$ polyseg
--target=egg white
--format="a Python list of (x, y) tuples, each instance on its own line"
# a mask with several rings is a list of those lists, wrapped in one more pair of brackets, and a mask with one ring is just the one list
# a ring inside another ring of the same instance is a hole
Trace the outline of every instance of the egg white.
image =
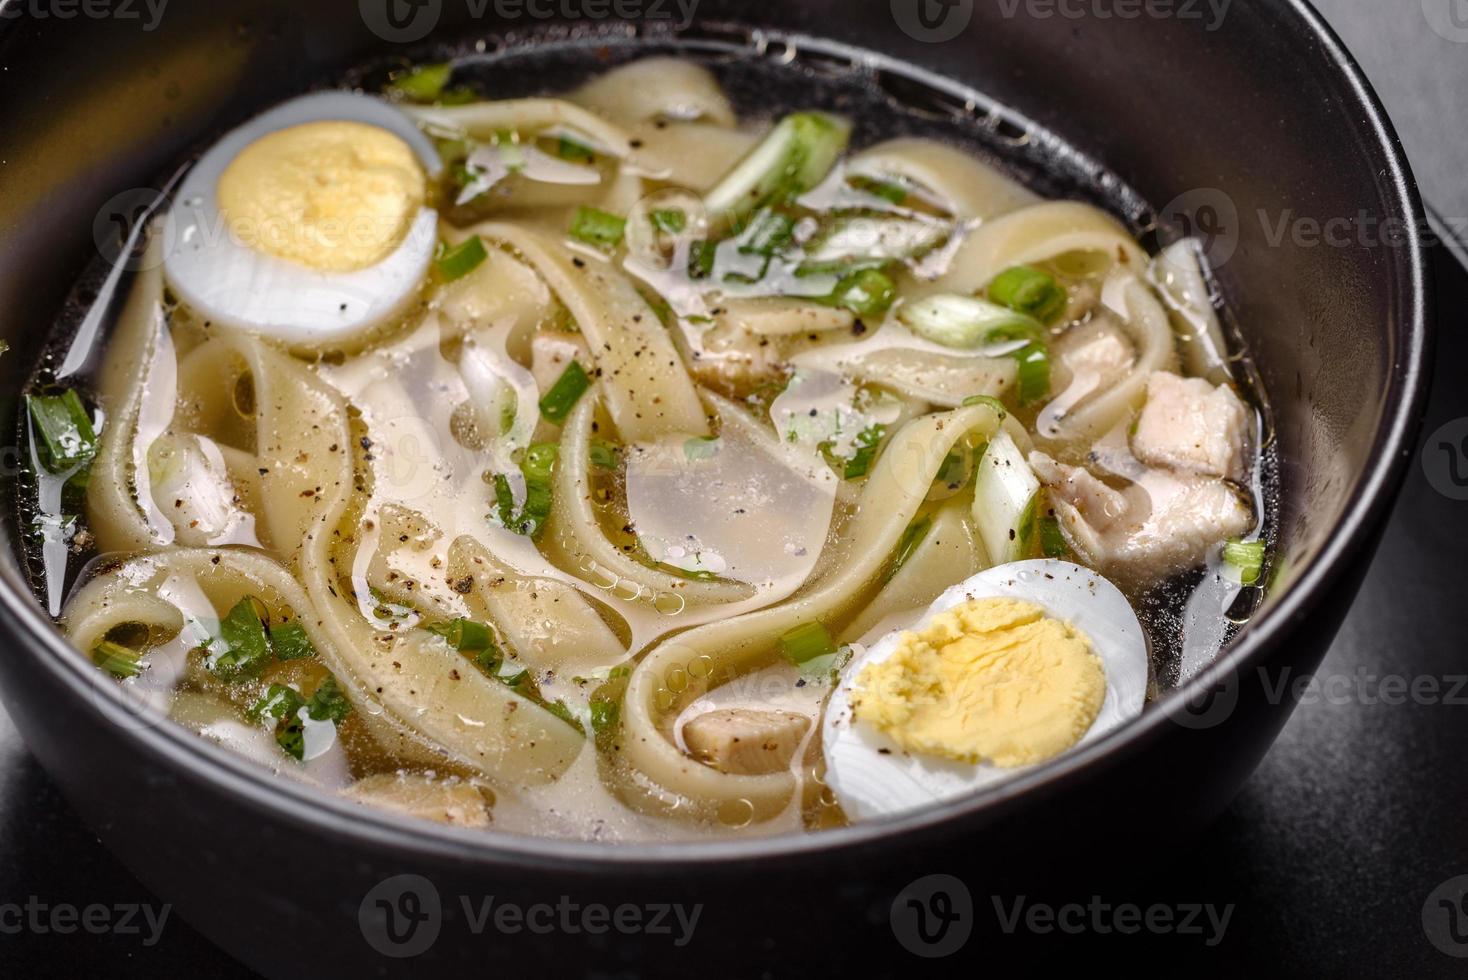
[(298, 98), (271, 109), (228, 134), (203, 155), (181, 182), (168, 218), (165, 272), (170, 286), (185, 304), (212, 322), (265, 334), (294, 345), (340, 344), (401, 314), (420, 290), (437, 246), (437, 213), (429, 207), (421, 208), (403, 242), (380, 263), (354, 272), (326, 272), (257, 251), (235, 240), (219, 209), (217, 189), (221, 176), (243, 149), (270, 133), (310, 122), (345, 121), (377, 126), (405, 140), (432, 179), (442, 172), (442, 163), (431, 140), (402, 112), (378, 98), (346, 92), (325, 92)]
[(822, 721), (827, 782), (850, 818), (860, 820), (906, 812), (959, 798), (1016, 777), (1036, 767), (1002, 768), (988, 764), (969, 764), (908, 753), (880, 730), (853, 719), (849, 700), (856, 681), (867, 665), (884, 661), (896, 653), (903, 630), (924, 630), (938, 615), (973, 599), (1006, 597), (1030, 601), (1042, 607), (1050, 617), (1069, 623), (1087, 636), (1105, 671), (1106, 691), (1098, 716), (1078, 744), (1092, 742), (1140, 715), (1145, 700), (1149, 665), (1145, 635), (1126, 597), (1112, 584), (1093, 571), (1068, 562), (1046, 559), (1006, 564), (986, 570), (945, 592), (923, 613), (907, 617), (908, 622), (885, 621), (871, 633), (877, 638), (845, 668)]

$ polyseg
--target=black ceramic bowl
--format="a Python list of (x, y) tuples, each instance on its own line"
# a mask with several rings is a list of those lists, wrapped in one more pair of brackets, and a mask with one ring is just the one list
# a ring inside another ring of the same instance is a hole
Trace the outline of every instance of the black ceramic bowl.
[[(943, 871), (978, 889), (1026, 889), (1096, 869), (1098, 853), (1143, 863), (1207, 824), (1261, 758), (1289, 714), (1278, 679), (1316, 666), (1353, 596), (1405, 467), (1424, 394), (1429, 331), (1420, 203), (1391, 127), (1355, 65), (1320, 19), (1299, 0), (1236, 0), (1230, 5), (1080, 5), (924, 0), (810, 0), (788, 4), (703, 0), (686, 31), (656, 17), (680, 9), (663, 0), (612, 7), (566, 0), (553, 13), (588, 17), (577, 25), (534, 17), (551, 6), (438, 0), (236, 0), (228, 5), (174, 0), (155, 24), (147, 4), (112, 5), (110, 19), (34, 17), (35, 3), (0, 4), (0, 333), (13, 348), (0, 361), (4, 431), (15, 431), (16, 396), (70, 287), (108, 234), (119, 191), (151, 186), (207, 139), (259, 109), (371, 58), (425, 56), (437, 42), (564, 44), (592, 33), (614, 58), (627, 44), (681, 43), (706, 54), (756, 45), (761, 56), (823, 73), (846, 71), (854, 48), (877, 53), (881, 88), (949, 125), (967, 126), (1029, 176), (1111, 205), (1140, 232), (1188, 223), (1212, 236), (1217, 276), (1258, 365), (1277, 425), (1279, 566), (1268, 602), (1212, 669), (1163, 699), (1128, 729), (994, 793), (904, 818), (815, 835), (684, 846), (608, 846), (495, 837), (400, 821), (278, 781), (173, 727), (137, 718), (93, 667), (69, 649), (31, 594), (17, 558), (15, 517), (2, 522), (0, 601), (7, 642), (0, 663), (5, 703), (36, 755), (103, 839), (151, 889), (199, 930), (244, 962), (273, 975), (456, 971), (527, 962), (546, 972), (745, 972), (797, 963), (879, 965), (884, 955), (908, 956), (886, 923), (895, 893), (915, 877)], [(514, 933), (477, 919), (486, 897), (521, 905), (704, 903), (691, 943), (648, 929), (591, 935), (584, 920)], [(604, 18), (617, 9), (644, 12), (641, 24)], [(1059, 155), (1052, 133), (1077, 152)], [(5, 511), (15, 515), (13, 473)]]

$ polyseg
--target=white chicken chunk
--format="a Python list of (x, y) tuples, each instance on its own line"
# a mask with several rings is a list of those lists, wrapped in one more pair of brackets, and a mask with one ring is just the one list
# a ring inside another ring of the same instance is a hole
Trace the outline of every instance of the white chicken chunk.
[(792, 712), (739, 709), (722, 709), (696, 715), (683, 726), (683, 740), (690, 754), (701, 762), (725, 773), (743, 775), (760, 775), (787, 770), (811, 724), (810, 717)]
[(1168, 372), (1155, 372), (1148, 378), (1147, 399), (1131, 441), (1133, 455), (1146, 465), (1209, 477), (1242, 480), (1245, 475), (1245, 435), (1249, 411), (1232, 389), (1224, 385), (1215, 386), (1200, 378), (1184, 378)]
[(1037, 451), (1029, 456), (1032, 469), (1049, 491), (1051, 504), (1068, 543), (1086, 563), (1112, 578), (1134, 585), (1145, 585), (1202, 564), (1215, 546), (1252, 528), (1254, 519), (1250, 508), (1232, 486), (1219, 479), (1153, 469), (1146, 471), (1121, 491), (1106, 484), (1083, 468), (1062, 464)]

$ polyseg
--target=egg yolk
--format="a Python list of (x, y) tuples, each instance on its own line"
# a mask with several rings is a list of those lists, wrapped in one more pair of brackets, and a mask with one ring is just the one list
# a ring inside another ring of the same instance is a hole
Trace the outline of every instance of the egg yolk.
[(859, 676), (852, 701), (855, 718), (881, 730), (907, 751), (968, 763), (987, 762), (1007, 768), (1047, 761), (1076, 744), (1095, 721), (1107, 690), (1104, 669), (1083, 633), (1046, 615), (1040, 606), (1011, 598), (976, 599), (936, 617), (924, 631), (903, 633), (892, 656), (868, 665)]
[(426, 200), (427, 178), (412, 149), (400, 137), (379, 127), (346, 121), (324, 121), (304, 124), (270, 133), (245, 148), (222, 174), (218, 186), (219, 206), (231, 233), (246, 247), (326, 272), (353, 272), (383, 261), (401, 244)]

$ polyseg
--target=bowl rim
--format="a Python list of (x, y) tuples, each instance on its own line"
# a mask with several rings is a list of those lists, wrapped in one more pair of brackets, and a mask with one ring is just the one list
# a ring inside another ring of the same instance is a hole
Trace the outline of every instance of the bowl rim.
[[(1393, 300), (1400, 325), (1375, 438), (1343, 513), (1322, 546), (1287, 591), (1209, 665), (1128, 725), (1041, 768), (973, 796), (905, 814), (814, 833), (798, 831), (703, 841), (616, 843), (485, 833), (400, 817), (274, 774), (177, 726), (159, 723), (140, 726), (115, 685), (98, 686), (98, 673), (70, 647), (26, 587), (11, 575), (0, 576), (0, 618), (19, 641), (17, 647), (99, 714), (154, 765), (176, 771), (288, 823), (324, 836), (347, 839), (398, 861), (446, 859), (483, 868), (510, 867), (574, 873), (660, 873), (692, 862), (733, 867), (764, 861), (822, 859), (875, 847), (896, 847), (920, 834), (957, 833), (977, 819), (991, 819), (1023, 802), (1036, 804), (1083, 772), (1114, 763), (1157, 742), (1185, 706), (1265, 660), (1287, 640), (1290, 631), (1345, 575), (1358, 541), (1383, 523), (1408, 468), (1427, 395), (1432, 327), (1428, 299), (1430, 272), (1424, 241), (1425, 211), (1399, 139), (1370, 83), (1332, 29), (1306, 0), (1288, 0), (1273, 12), (1278, 27), (1296, 43), (1313, 43), (1353, 100), (1381, 164), (1380, 188), (1405, 222), (1406, 247), (1387, 275), (1400, 281)], [(915, 65), (868, 50), (840, 45), (912, 71)]]

